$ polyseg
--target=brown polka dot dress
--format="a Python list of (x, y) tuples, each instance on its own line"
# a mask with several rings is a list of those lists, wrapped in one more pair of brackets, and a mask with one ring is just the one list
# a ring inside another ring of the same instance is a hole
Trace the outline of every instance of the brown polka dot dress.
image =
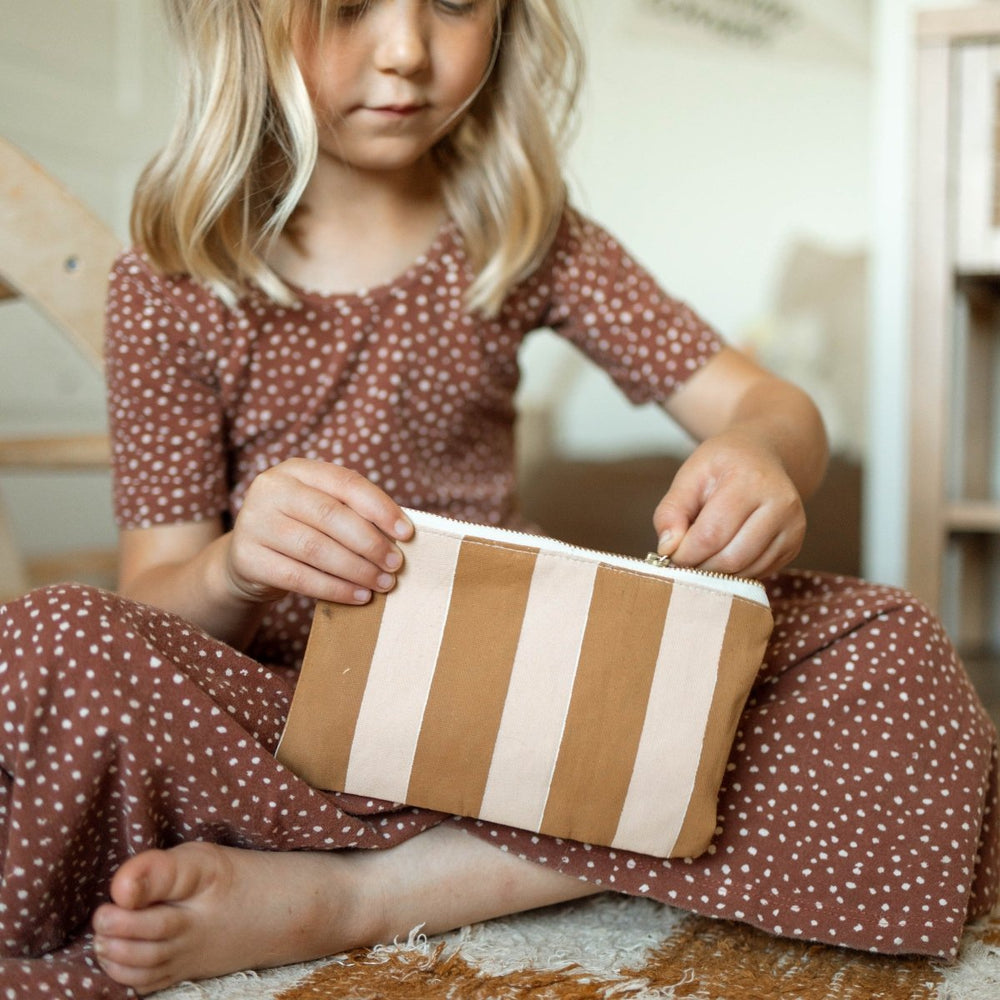
[[(777, 624), (763, 668), (741, 722), (719, 804), (719, 829), (710, 851), (696, 860), (666, 861), (311, 789), (273, 760), (311, 618), (310, 602), (290, 597), (273, 607), (248, 654), (239, 653), (172, 615), (88, 587), (57, 585), (0, 608), (0, 998), (130, 996), (103, 975), (91, 956), (88, 922), (122, 859), (144, 849), (198, 839), (264, 850), (386, 848), (441, 822), (454, 823), (508, 851), (606, 887), (794, 937), (883, 952), (952, 957), (965, 921), (992, 908), (998, 893), (996, 734), (938, 622), (903, 591), (823, 574), (785, 573), (768, 582)], [(471, 275), (456, 230), (450, 224), (409, 271), (390, 284), (353, 295), (320, 296), (301, 289), (300, 305), (285, 309), (252, 292), (231, 309), (191, 280), (160, 277), (133, 251), (116, 262), (108, 304), (108, 377), (119, 522), (128, 528), (236, 516), (253, 476), (290, 456), (306, 456), (356, 468), (404, 504), (468, 519), (519, 526), (513, 470), (513, 394), (518, 381), (517, 351), (527, 332), (548, 325), (596, 360), (634, 401), (662, 401), (717, 350), (721, 341), (692, 312), (671, 298), (601, 229), (569, 210), (551, 253), (492, 321), (469, 316), (460, 305)]]

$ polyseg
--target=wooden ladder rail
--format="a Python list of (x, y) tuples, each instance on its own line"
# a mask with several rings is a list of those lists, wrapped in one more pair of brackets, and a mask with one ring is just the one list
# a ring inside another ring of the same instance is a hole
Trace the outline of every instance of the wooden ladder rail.
[[(23, 300), (47, 317), (85, 359), (99, 372), (103, 363), (104, 306), (108, 273), (122, 246), (107, 226), (87, 207), (12, 143), (0, 136), (0, 302)], [(0, 471), (76, 470), (108, 468), (109, 446), (105, 435), (86, 435), (27, 438), (0, 438)], [(0, 600), (26, 591), (33, 583), (32, 565), (22, 555), (8, 514), (0, 502)], [(107, 562), (104, 554), (77, 553), (88, 564)], [(58, 566), (46, 560), (49, 570)]]

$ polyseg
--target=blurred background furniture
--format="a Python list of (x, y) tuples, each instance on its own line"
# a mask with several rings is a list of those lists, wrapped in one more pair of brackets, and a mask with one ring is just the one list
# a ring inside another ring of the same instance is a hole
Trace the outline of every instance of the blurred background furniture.
[[(98, 218), (11, 143), (0, 137), (0, 302), (23, 299), (45, 314), (65, 337), (66, 349), (79, 351), (97, 370), (101, 368), (105, 290), (110, 266), (120, 248), (118, 240)], [(101, 583), (113, 581), (115, 558), (110, 551), (85, 549), (33, 561), (25, 558), (0, 496), (0, 599), (12, 597), (39, 583), (66, 578), (89, 578)], [(107, 437), (101, 433), (47, 437), (0, 437), (0, 472), (53, 471), (51, 489), (60, 489), (59, 471), (107, 468), (109, 461)]]
[[(523, 471), (520, 488), (523, 512), (549, 534), (584, 547), (642, 557), (657, 547), (651, 517), (683, 459), (666, 453), (600, 461), (556, 456), (540, 457), (536, 465)], [(846, 456), (834, 456), (822, 487), (807, 504), (808, 530), (804, 546), (794, 566), (856, 576), (861, 572), (861, 535), (862, 463)]]
[(974, 6), (925, 10), (917, 16), (917, 126), (914, 249), (910, 373), (911, 436), (909, 506), (908, 587), (938, 611), (963, 651), (971, 653), (1000, 648), (1000, 376), (1000, 3), (981, 3)]

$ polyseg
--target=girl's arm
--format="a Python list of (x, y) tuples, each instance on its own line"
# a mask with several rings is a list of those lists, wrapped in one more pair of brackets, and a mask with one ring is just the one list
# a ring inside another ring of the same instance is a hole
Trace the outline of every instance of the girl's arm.
[(173, 611), (233, 646), (244, 649), (253, 637), (266, 606), (290, 591), (337, 603), (363, 604), (374, 592), (391, 590), (403, 557), (396, 542), (409, 538), (413, 530), (401, 509), (386, 494), (359, 474), (333, 464), (295, 459), (262, 473), (252, 484), (232, 530), (225, 533), (220, 519), (122, 531), (120, 546), (119, 590), (124, 596)]
[(173, 525), (123, 530), (119, 537), (119, 591), (123, 596), (174, 612), (237, 648), (244, 648), (252, 637), (257, 621), (250, 608), (233, 601), (219, 569), (225, 559), (221, 552), (223, 532), (221, 520), (207, 520)]
[(790, 562), (799, 553), (807, 525), (802, 502), (818, 487), (826, 467), (829, 446), (819, 412), (805, 392), (764, 370), (734, 349), (724, 348), (682, 386), (666, 404), (668, 411), (700, 444), (682, 466), (653, 516), (661, 554), (670, 556), (679, 564), (754, 577), (775, 571)]

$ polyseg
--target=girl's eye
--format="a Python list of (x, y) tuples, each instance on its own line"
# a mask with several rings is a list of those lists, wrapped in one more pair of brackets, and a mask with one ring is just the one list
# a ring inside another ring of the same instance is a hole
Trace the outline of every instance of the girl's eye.
[[(334, 19), (340, 23), (349, 24), (357, 21), (364, 17), (375, 0), (335, 0), (330, 5)], [(470, 15), (482, 5), (483, 0), (432, 0), (434, 6), (444, 14), (458, 17)]]
[(369, 6), (369, 0), (357, 0), (357, 2), (351, 2), (347, 2), (335, 3), (335, 17), (338, 22), (349, 23), (359, 20), (363, 15)]
[(470, 14), (480, 5), (480, 0), (467, 0), (467, 2), (455, 2), (455, 0), (437, 0), (437, 7), (445, 13), (459, 16), (463, 15)]

